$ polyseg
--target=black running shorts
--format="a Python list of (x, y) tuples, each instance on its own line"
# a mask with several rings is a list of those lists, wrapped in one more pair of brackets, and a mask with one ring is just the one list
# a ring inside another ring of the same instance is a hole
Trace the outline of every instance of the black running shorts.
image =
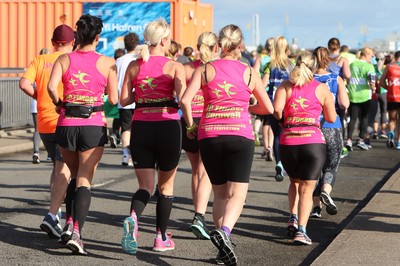
[(85, 151), (97, 147), (102, 147), (106, 144), (108, 140), (107, 135), (107, 127), (97, 126), (57, 126), (56, 133), (56, 141), (61, 147), (71, 151)]

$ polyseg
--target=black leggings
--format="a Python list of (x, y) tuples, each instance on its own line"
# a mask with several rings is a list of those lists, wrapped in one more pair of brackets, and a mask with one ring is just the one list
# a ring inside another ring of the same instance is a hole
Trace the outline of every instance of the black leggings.
[(292, 178), (297, 178), (301, 180), (316, 180), (320, 177), (322, 169), (324, 165), (326, 157), (326, 145), (321, 143), (319, 144), (290, 145), (280, 145), (281, 158), (283, 166), (288, 175)]
[(362, 139), (366, 137), (367, 133), (368, 121), (368, 116), (370, 108), (371, 103), (371, 99), (367, 101), (362, 103), (350, 103), (349, 111), (350, 117), (350, 122), (348, 126), (348, 138), (351, 139), (353, 135), (357, 118), (359, 121), (359, 129), (360, 131), (358, 137)]

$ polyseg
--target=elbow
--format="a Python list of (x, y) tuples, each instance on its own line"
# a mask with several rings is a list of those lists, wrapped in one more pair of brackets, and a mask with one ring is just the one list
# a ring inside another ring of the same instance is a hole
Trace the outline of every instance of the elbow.
[(108, 100), (111, 105), (116, 105), (118, 102), (118, 96), (112, 95), (114, 96), (109, 95)]

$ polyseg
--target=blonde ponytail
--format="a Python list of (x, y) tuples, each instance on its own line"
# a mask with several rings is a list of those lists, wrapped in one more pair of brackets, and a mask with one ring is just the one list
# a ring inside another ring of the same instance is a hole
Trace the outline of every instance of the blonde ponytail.
[(306, 52), (301, 54), (297, 57), (296, 64), (290, 75), (290, 79), (292, 83), (293, 83), (297, 86), (302, 86), (310, 82), (313, 78), (313, 71), (314, 71), (316, 67), (316, 62), (314, 54), (313, 56), (310, 52)]

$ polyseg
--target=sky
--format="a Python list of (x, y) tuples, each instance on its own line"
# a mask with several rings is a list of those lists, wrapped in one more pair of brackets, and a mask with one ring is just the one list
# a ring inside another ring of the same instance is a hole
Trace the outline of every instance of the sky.
[(241, 28), (244, 34), (246, 45), (253, 45), (251, 27), (254, 14), (259, 14), (260, 42), (263, 46), (267, 38), (282, 35), (286, 37), (291, 44), (295, 38), (299, 48), (314, 48), (318, 46), (326, 46), (328, 41), (332, 37), (338, 37), (341, 42), (356, 50), (363, 41), (371, 41), (375, 39), (386, 39), (387, 35), (394, 32), (400, 32), (400, 0), (253, 0), (249, 1), (239, 0), (199, 0), (203, 3), (214, 4), (214, 32), (218, 32), (224, 25), (235, 24)]

